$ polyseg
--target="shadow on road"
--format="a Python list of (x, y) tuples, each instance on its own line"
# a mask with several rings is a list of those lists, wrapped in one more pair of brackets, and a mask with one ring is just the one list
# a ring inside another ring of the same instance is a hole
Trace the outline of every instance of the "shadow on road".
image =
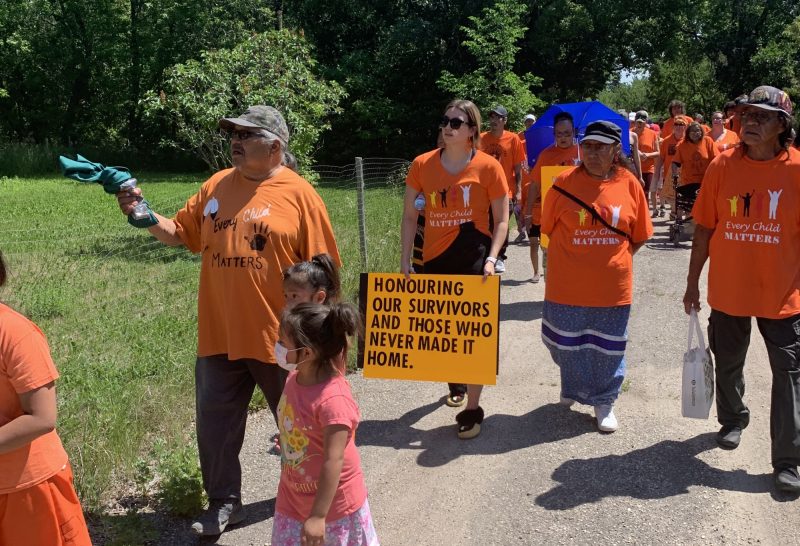
[(442, 406), (442, 402), (438, 401), (415, 409), (394, 420), (366, 420), (359, 425), (356, 437), (358, 445), (384, 446), (399, 449), (420, 450), (417, 461), (421, 466), (428, 467), (442, 466), (462, 456), (473, 455), (499, 454), (574, 437), (596, 431), (593, 417), (573, 412), (557, 404), (546, 405), (520, 416), (501, 414), (488, 414), (483, 423), (480, 436), (470, 441), (459, 440), (456, 434), (455, 415), (459, 409), (453, 412), (453, 424), (428, 430), (417, 429), (413, 426), (418, 420)]
[(518, 301), (520, 302), (507, 303), (501, 304), (499, 309), (500, 321), (529, 321), (541, 319), (543, 308), (543, 301)]
[(684, 441), (663, 441), (642, 449), (635, 450), (623, 455), (611, 455), (590, 459), (574, 459), (565, 462), (554, 471), (552, 479), (561, 483), (535, 499), (536, 504), (548, 510), (568, 510), (584, 504), (597, 502), (607, 497), (628, 497), (640, 499), (657, 499), (686, 494), (691, 486), (703, 486), (717, 489), (753, 493), (764, 493), (772, 491), (771, 474), (753, 475), (743, 470), (727, 471), (713, 468), (695, 456), (716, 447), (713, 433), (706, 433)]

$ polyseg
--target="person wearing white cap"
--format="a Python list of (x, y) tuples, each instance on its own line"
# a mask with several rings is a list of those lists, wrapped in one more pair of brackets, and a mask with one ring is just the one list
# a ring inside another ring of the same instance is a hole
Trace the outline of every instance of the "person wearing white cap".
[[(273, 348), (278, 340), (279, 318), (284, 306), (283, 271), (296, 262), (308, 261), (317, 254), (327, 253), (340, 266), (339, 255), (325, 205), (311, 184), (285, 166), (289, 132), (283, 117), (273, 106), (251, 106), (240, 117), (220, 119), (219, 126), (230, 135), (233, 167), (213, 174), (172, 219), (154, 213), (158, 223), (146, 229), (160, 241), (170, 246), (182, 246), (202, 255), (198, 303), (198, 352), (195, 369), (196, 393), (196, 430), (204, 488), (209, 498), (209, 508), (190, 526), (197, 535), (217, 535), (246, 517), (241, 501), (241, 468), (238, 455), (243, 443), (249, 403), (256, 385), (261, 389), (275, 418), (287, 372), (278, 366)], [(140, 198), (141, 189), (117, 194), (119, 206), (127, 217)]]

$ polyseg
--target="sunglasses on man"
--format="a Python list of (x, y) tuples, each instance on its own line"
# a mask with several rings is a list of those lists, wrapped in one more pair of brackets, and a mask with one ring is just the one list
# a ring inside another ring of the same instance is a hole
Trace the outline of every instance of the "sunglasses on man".
[(447, 116), (443, 116), (439, 123), (439, 128), (445, 128), (449, 124), (450, 128), (456, 130), (460, 129), (463, 124), (465, 124), (470, 127), (474, 125), (467, 121), (465, 121), (459, 118), (448, 118)]
[(230, 138), (236, 138), (241, 141), (249, 140), (250, 138), (257, 137), (267, 137), (264, 133), (245, 130), (230, 130), (226, 132)]

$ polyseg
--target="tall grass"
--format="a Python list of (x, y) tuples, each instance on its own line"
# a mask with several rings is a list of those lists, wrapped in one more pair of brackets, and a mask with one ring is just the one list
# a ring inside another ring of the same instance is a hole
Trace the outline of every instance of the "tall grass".
[[(113, 200), (97, 186), (82, 185), (60, 178), (0, 178), (0, 245), (10, 269), (10, 279), (0, 298), (36, 321), (47, 335), (61, 377), (58, 382), (59, 430), (75, 469), (77, 488), (87, 508), (96, 509), (135, 477), (137, 459), (149, 457), (156, 442), (175, 449), (188, 442), (194, 411), (193, 369), (196, 347), (196, 302), (200, 259), (181, 248), (168, 248), (155, 241), (146, 231), (128, 227)], [(367, 191), (367, 229), (370, 249), (368, 270), (395, 271), (398, 263), (402, 188), (375, 183)], [(357, 292), (360, 263), (355, 191), (353, 187), (322, 183), (318, 189), (329, 210), (343, 261), (342, 275), (344, 296), (353, 299)], [(147, 198), (161, 214), (173, 214), (199, 187), (203, 176), (139, 175)]]

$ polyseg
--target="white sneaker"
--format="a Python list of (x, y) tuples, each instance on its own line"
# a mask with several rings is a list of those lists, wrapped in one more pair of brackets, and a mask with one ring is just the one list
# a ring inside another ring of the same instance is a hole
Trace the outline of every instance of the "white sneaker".
[(506, 271), (506, 268), (503, 260), (501, 259), (497, 259), (497, 260), (494, 267), (495, 273), (502, 273)]
[(618, 422), (613, 412), (613, 405), (601, 405), (599, 406), (594, 406), (594, 410), (599, 430), (603, 432), (615, 432), (618, 428)]
[(575, 400), (565, 397), (561, 396), (559, 402), (559, 404), (563, 406), (568, 408), (572, 406), (575, 402)]

